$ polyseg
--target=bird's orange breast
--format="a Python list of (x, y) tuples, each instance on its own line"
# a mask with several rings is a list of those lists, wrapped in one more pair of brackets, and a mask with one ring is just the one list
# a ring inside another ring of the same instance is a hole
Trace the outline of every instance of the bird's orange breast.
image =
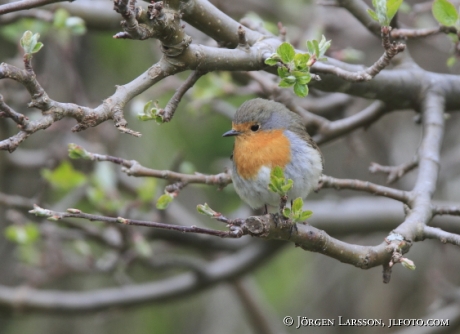
[(239, 176), (245, 179), (255, 179), (262, 166), (267, 166), (271, 168), (277, 166), (283, 168), (289, 163), (291, 158), (290, 145), (288, 138), (284, 135), (283, 130), (268, 130), (270, 131), (248, 132), (244, 133), (236, 137), (233, 155), (233, 160)]

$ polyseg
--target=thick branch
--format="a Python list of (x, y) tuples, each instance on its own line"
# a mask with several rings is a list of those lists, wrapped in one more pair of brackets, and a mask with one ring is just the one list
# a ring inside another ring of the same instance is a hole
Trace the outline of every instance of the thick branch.
[(444, 97), (432, 90), (427, 93), (422, 105), (422, 115), (423, 137), (419, 153), (419, 166), (418, 173), (415, 185), (412, 191), (413, 197), (412, 204), (412, 210), (409, 214), (404, 222), (395, 231), (403, 235), (406, 239), (414, 241), (423, 239), (423, 228), (431, 219), (433, 215), (431, 204), (432, 197), (436, 189), (436, 183), (438, 178), (441, 146), (444, 132)]

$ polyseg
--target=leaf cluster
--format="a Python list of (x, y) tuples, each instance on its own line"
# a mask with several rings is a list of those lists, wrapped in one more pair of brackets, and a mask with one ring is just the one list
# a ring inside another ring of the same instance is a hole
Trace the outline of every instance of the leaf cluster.
[(20, 40), (20, 44), (26, 54), (33, 54), (39, 52), (42, 47), (43, 47), (43, 43), (39, 42), (38, 40), (40, 36), (39, 32), (34, 34), (29, 30), (25, 32)]
[(309, 210), (304, 211), (302, 208), (303, 208), (303, 200), (299, 197), (294, 200), (290, 209), (286, 207), (283, 210), (283, 216), (295, 222), (303, 222), (305, 221), (312, 216), (313, 212)]
[(284, 178), (284, 173), (281, 167), (277, 166), (273, 168), (272, 169), (270, 175), (270, 181), (268, 187), (272, 192), (276, 193), (281, 196), (287, 196), (287, 192), (292, 188), (293, 184), (293, 180), (291, 179), (286, 180), (285, 176)]
[(289, 87), (293, 86), (294, 91), (297, 96), (304, 97), (308, 95), (308, 88), (307, 84), (311, 81), (310, 67), (318, 60), (325, 60), (324, 55), (327, 50), (331, 45), (331, 41), (327, 41), (323, 35), (319, 43), (317, 40), (307, 41), (308, 53), (297, 53), (292, 45), (286, 42), (282, 43), (277, 49), (275, 53), (265, 60), (265, 64), (272, 66), (278, 65), (278, 75), (281, 79), (278, 87)]
[(402, 4), (403, 0), (373, 0), (372, 3), (375, 11), (368, 9), (368, 13), (371, 17), (373, 19), (378, 22), (382, 26), (390, 26), (390, 23), (393, 18)]
[(158, 104), (158, 101), (152, 102), (154, 101), (150, 100), (144, 105), (143, 112), (138, 114), (137, 118), (141, 121), (147, 121), (154, 120), (159, 124), (165, 123), (163, 117), (160, 113), (161, 109)]

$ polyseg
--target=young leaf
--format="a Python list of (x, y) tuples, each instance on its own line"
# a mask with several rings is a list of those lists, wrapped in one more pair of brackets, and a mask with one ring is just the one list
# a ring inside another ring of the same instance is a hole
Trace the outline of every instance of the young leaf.
[(197, 205), (197, 211), (201, 214), (211, 217), (214, 217), (218, 214), (213, 209), (212, 210), (206, 202), (204, 205), (200, 205), (202, 204)]
[(70, 143), (68, 146), (68, 154), (71, 159), (85, 159), (90, 160), (92, 156), (91, 157), (91, 153), (88, 152), (82, 147), (73, 143)]
[(311, 56), (307, 53), (302, 54), (300, 53), (296, 53), (294, 57), (294, 64), (297, 70), (299, 70), (306, 69), (307, 67), (307, 65), (306, 65), (310, 57)]
[(372, 10), (371, 9), (367, 9), (367, 11), (371, 18), (378, 22), (379, 22), (379, 20), (376, 13)]
[(448, 58), (446, 64), (449, 68), (454, 66), (456, 62), (457, 61), (455, 56), (452, 56)]
[(391, 21), (401, 5), (403, 1), (404, 0), (387, 0), (387, 5), (386, 3), (387, 9), (387, 18), (390, 23)]
[(292, 45), (286, 42), (284, 42), (277, 48), (277, 52), (281, 58), (281, 59), (284, 63), (288, 63), (294, 60), (295, 52), (295, 51)]
[(278, 62), (279, 61), (271, 57), (270, 57), (266, 59), (265, 62), (266, 65), (273, 66), (277, 64)]
[(285, 184), (281, 186), (281, 189), (282, 193), (286, 194), (292, 187), (293, 185), (293, 181), (292, 179), (288, 179), (286, 183)]
[(273, 177), (280, 178), (284, 178), (284, 173), (281, 167), (277, 166), (275, 166), (271, 171), (271, 176), (270, 174), (271, 179)]
[(287, 80), (286, 79), (286, 78), (282, 79), (281, 78), (280, 84), (279, 82), (278, 86), (283, 88), (290, 87), (295, 84), (293, 83), (295, 82), (291, 82)]
[(297, 82), (294, 86), (294, 91), (296, 95), (300, 97), (304, 97), (308, 95), (308, 88), (306, 84), (301, 84)]
[(278, 75), (280, 78), (284, 78), (289, 75), (289, 74), (288, 70), (284, 67), (278, 67), (277, 69)]
[(39, 237), (40, 233), (36, 225), (32, 223), (28, 223), (20, 226), (16, 225), (11, 225), (5, 228), (4, 233), (5, 237), (11, 241), (20, 244), (31, 244), (35, 242)]
[(314, 53), (316, 56), (316, 58), (319, 58), (320, 55), (319, 44), (317, 40), (313, 40), (312, 42), (314, 49)]
[(303, 222), (304, 221), (311, 217), (313, 213), (313, 212), (309, 210), (307, 211), (303, 211), (300, 216), (299, 219), (299, 221)]
[(63, 161), (60, 165), (53, 170), (47, 169), (42, 169), (41, 172), (42, 177), (50, 183), (54, 187), (61, 190), (68, 191), (74, 188), (83, 184), (87, 180), (86, 175), (74, 169), (72, 165), (67, 161)]
[(307, 41), (307, 47), (310, 54), (313, 55), (315, 54), (315, 51), (312, 41)]
[(442, 25), (447, 26), (455, 26), (458, 19), (458, 12), (453, 4), (446, 0), (435, 0), (432, 7), (432, 11), (433, 15), (438, 22)]
[(295, 213), (301, 211), (301, 210), (303, 206), (303, 200), (299, 197), (294, 200), (292, 206), (292, 211)]
[(289, 208), (285, 207), (283, 210), (283, 216), (287, 218), (289, 218), (291, 214), (291, 210)]
[(161, 195), (157, 201), (156, 205), (157, 209), (161, 210), (165, 210), (168, 206), (173, 200), (174, 197), (170, 194), (168, 193), (164, 193), (166, 194)]
[(381, 26), (387, 26), (389, 25), (389, 21), (387, 17), (387, 0), (373, 0), (373, 4), (376, 10), (377, 17), (379, 22)]
[(323, 34), (321, 40), (319, 43), (319, 54), (318, 59), (319, 59), (324, 56), (324, 55), (331, 45), (331, 40), (327, 41), (324, 35)]

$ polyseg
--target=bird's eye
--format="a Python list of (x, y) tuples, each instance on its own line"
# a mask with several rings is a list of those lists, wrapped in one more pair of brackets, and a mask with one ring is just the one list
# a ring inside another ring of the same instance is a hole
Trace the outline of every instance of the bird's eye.
[(250, 127), (251, 131), (255, 132), (259, 130), (260, 126), (257, 124), (255, 124)]

